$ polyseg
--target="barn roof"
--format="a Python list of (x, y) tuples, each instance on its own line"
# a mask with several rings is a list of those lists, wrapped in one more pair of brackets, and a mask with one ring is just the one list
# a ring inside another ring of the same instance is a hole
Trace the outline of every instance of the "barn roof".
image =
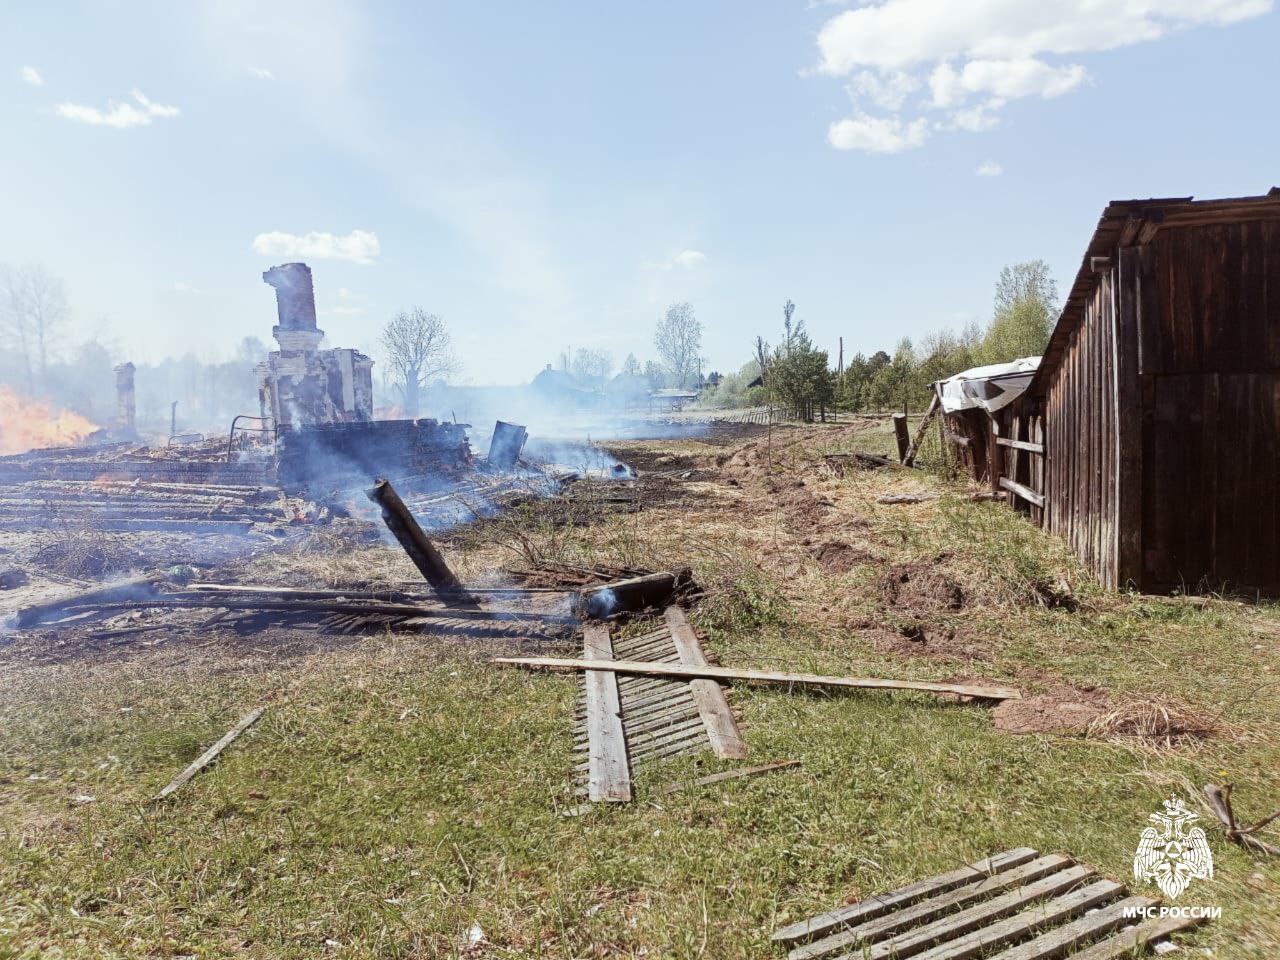
[(1072, 334), (1080, 323), (1099, 276), (1094, 266), (1096, 258), (1112, 258), (1120, 248), (1148, 243), (1161, 228), (1235, 223), (1249, 220), (1280, 218), (1280, 187), (1273, 187), (1266, 195), (1197, 201), (1191, 197), (1112, 201), (1103, 211), (1049, 341), (1036, 376), (1028, 387), (1028, 393), (1041, 393), (1059, 364)]

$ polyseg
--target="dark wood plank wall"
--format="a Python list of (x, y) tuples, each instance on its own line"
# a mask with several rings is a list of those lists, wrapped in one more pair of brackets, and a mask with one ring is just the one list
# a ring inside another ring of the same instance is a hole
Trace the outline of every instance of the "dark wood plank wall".
[(1159, 230), (1143, 253), (1139, 334), (1142, 363), (1139, 379), (1142, 399), (1141, 546), (1143, 590), (1222, 589), (1280, 593), (1280, 463), (1280, 220), (1256, 220), (1236, 223)]
[[(1046, 497), (1043, 527), (1067, 540), (1080, 558), (1105, 586), (1114, 587), (1117, 581), (1116, 554), (1116, 368), (1114, 363), (1116, 342), (1115, 269), (1097, 274), (1097, 282), (1085, 307), (1081, 321), (1066, 346), (1060, 366), (1049, 383), (1045, 400), (1043, 430), (1048, 453), (1040, 492)], [(1026, 403), (1017, 405), (1020, 413), (1028, 407)]]

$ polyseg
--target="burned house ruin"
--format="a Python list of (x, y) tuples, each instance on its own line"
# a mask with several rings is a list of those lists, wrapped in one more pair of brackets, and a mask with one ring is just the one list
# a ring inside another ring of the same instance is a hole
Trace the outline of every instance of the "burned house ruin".
[(275, 289), (279, 321), (272, 333), (281, 348), (256, 367), (261, 415), (281, 427), (371, 421), (373, 413), (372, 382), (372, 359), (350, 348), (319, 349), (325, 333), (318, 329), (311, 269), (305, 263), (285, 263), (263, 272), (263, 280)]

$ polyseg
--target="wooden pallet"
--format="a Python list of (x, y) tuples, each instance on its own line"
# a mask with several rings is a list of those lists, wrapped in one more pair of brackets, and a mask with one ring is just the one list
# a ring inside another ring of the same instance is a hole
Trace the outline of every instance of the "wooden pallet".
[(787, 959), (914, 960), (1043, 960), (1066, 956), (1096, 960), (1128, 956), (1155, 941), (1201, 921), (1190, 918), (1139, 919), (1124, 916), (1127, 908), (1156, 906), (1159, 901), (1143, 896), (1128, 896), (1124, 885), (1098, 876), (1093, 869), (1062, 855), (1042, 855), (1026, 847), (1010, 850), (886, 894), (878, 895), (783, 928), (773, 934), (773, 940), (790, 948)]
[[(722, 688), (715, 680), (677, 680), (621, 675), (613, 671), (585, 670), (575, 725), (575, 793), (592, 801), (629, 802), (633, 772), (641, 764), (711, 747), (719, 758), (744, 758), (747, 750)], [(697, 637), (680, 607), (668, 608), (661, 627), (639, 636), (613, 640), (604, 624), (589, 625), (584, 631), (584, 655), (591, 659), (619, 659), (704, 665), (708, 663)]]

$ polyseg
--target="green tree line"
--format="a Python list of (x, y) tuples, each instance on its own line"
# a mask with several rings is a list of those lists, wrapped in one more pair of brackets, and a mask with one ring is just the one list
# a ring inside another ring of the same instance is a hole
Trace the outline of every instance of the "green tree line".
[(997, 282), (991, 319), (985, 327), (973, 322), (958, 333), (946, 328), (922, 338), (918, 344), (903, 337), (890, 353), (882, 348), (871, 354), (855, 353), (841, 369), (834, 369), (827, 351), (816, 348), (790, 300), (783, 306), (783, 335), (775, 345), (757, 335), (752, 359), (736, 373), (727, 375), (703, 398), (704, 405), (715, 407), (753, 406), (770, 402), (789, 408), (805, 419), (814, 420), (827, 410), (864, 411), (919, 410), (929, 402), (930, 384), (972, 367), (1042, 354), (1058, 313), (1057, 288), (1046, 263), (1037, 260), (1004, 267)]

